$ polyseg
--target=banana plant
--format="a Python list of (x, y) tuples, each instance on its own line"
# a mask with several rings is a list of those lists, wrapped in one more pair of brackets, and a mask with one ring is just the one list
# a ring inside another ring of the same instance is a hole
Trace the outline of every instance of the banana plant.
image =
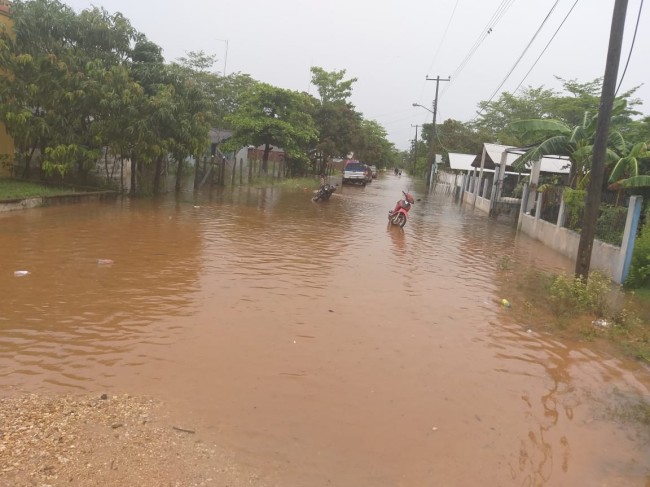
[[(510, 123), (510, 129), (515, 132), (524, 140), (535, 140), (539, 141), (527, 147), (527, 151), (514, 162), (514, 167), (518, 170), (523, 170), (534, 161), (548, 155), (556, 155), (568, 157), (571, 163), (569, 186), (576, 189), (583, 189), (588, 186), (593, 150), (597, 127), (597, 114), (585, 113), (581, 124), (572, 128), (562, 121), (551, 119), (523, 120)], [(610, 131), (606, 156), (606, 163), (618, 160), (625, 147), (625, 142), (621, 134), (617, 131)], [(617, 99), (614, 104), (613, 113), (618, 113), (625, 109), (626, 101), (622, 99)]]
[(650, 187), (650, 175), (646, 174), (639, 174), (639, 161), (645, 159), (650, 159), (650, 141), (634, 144), (624, 157), (619, 158), (611, 172), (609, 179), (609, 188), (618, 190), (628, 188)]

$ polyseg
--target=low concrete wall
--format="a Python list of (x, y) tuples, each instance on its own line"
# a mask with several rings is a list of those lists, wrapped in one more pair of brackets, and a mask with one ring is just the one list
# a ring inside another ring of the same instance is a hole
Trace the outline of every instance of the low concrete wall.
[(471, 205), (480, 210), (488, 214), (490, 210), (490, 200), (476, 195), (474, 192), (465, 191), (465, 194), (463, 200), (465, 204)]
[[(575, 259), (578, 253), (580, 234), (574, 231), (526, 214), (520, 213), (520, 231), (538, 240), (569, 258)], [(592, 250), (590, 267), (599, 270), (619, 284), (622, 273), (623, 258), (620, 247), (594, 240)]]
[(13, 211), (46, 206), (56, 206), (108, 200), (113, 200), (117, 198), (117, 193), (113, 191), (101, 191), (97, 192), (75, 193), (33, 198), (4, 200), (0, 200), (0, 212)]

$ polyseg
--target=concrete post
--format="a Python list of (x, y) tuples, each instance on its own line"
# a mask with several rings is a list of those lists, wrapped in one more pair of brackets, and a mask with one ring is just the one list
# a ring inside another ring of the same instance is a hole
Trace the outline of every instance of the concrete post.
[(560, 228), (564, 227), (565, 222), (566, 218), (566, 212), (564, 196), (564, 191), (561, 197), (561, 201), (556, 224), (557, 227)]
[(488, 189), (489, 181), (486, 177), (486, 179), (484, 179), (483, 184), (482, 197), (484, 197), (485, 199)]
[(542, 209), (542, 205), (544, 194), (538, 192), (537, 195), (536, 207), (535, 214), (535, 220), (539, 220), (541, 213)]
[(624, 283), (629, 274), (631, 260), (634, 248), (634, 244), (640, 218), (643, 197), (636, 195), (638, 196), (631, 196), (628, 207), (628, 211), (621, 249), (621, 260), (622, 266), (620, 283)]
[(483, 174), (486, 155), (486, 150), (485, 145), (484, 143), (482, 153), (480, 169), (478, 180), (475, 190), (475, 195), (478, 196), (482, 179), (483, 179)]

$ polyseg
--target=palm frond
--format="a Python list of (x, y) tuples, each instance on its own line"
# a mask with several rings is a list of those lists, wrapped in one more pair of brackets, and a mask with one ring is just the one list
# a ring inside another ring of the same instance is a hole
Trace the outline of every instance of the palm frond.
[(609, 186), (614, 189), (625, 188), (635, 188), (650, 187), (650, 175), (637, 175), (617, 182)]
[(508, 126), (510, 130), (519, 134), (523, 137), (528, 136), (532, 138), (543, 134), (545, 136), (567, 134), (572, 130), (562, 121), (551, 119), (530, 119), (528, 120), (521, 120), (513, 122)]
[(515, 169), (520, 171), (525, 169), (531, 162), (540, 159), (546, 155), (570, 155), (568, 148), (568, 139), (566, 135), (557, 135), (547, 139), (522, 155), (513, 162), (513, 166)]

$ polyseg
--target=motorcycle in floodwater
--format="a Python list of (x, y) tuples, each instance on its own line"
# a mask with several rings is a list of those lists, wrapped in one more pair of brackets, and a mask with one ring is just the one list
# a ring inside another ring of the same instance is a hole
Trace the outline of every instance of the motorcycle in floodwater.
[(407, 192), (402, 191), (404, 198), (399, 200), (393, 210), (388, 212), (388, 218), (390, 223), (398, 226), (403, 228), (407, 221), (407, 216), (410, 209), (412, 205), (415, 201), (411, 194)]
[(328, 184), (323, 184), (316, 192), (312, 199), (312, 201), (316, 202), (321, 201), (325, 201), (329, 200), (330, 196), (336, 191), (336, 185), (333, 186)]

